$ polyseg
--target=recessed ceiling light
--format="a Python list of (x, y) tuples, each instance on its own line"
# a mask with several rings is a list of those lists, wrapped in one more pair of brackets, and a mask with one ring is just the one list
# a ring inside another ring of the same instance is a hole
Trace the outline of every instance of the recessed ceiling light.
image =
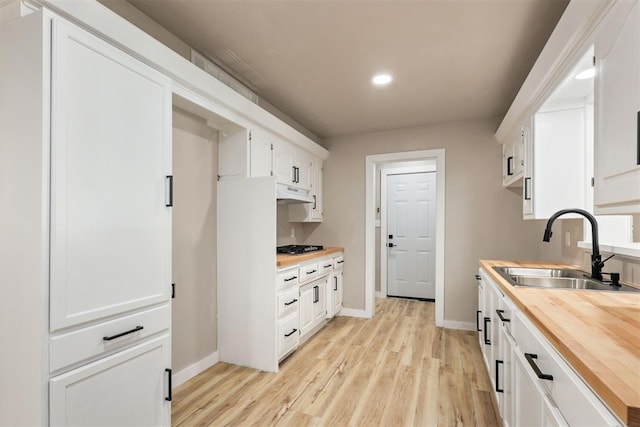
[(594, 77), (595, 75), (595, 68), (591, 68), (578, 73), (575, 77), (576, 79), (581, 80), (589, 79)]
[(372, 78), (372, 82), (374, 85), (381, 86), (389, 84), (393, 79), (391, 75), (389, 74), (380, 74), (376, 75)]

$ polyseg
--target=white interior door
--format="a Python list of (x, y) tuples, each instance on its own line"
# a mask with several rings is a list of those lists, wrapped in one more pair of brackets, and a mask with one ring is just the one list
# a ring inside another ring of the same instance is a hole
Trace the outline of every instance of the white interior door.
[(387, 196), (388, 266), (387, 270), (388, 282), (387, 295), (396, 296), (431, 299), (435, 299), (435, 241), (436, 219), (436, 172), (431, 172), (389, 175), (387, 179)]

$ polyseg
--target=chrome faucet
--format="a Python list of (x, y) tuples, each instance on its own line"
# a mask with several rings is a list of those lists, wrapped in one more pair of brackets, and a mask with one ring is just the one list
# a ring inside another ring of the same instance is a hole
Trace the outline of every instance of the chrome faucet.
[(555, 220), (562, 215), (570, 213), (574, 213), (582, 215), (590, 222), (592, 231), (592, 244), (591, 267), (591, 277), (602, 282), (602, 267), (604, 266), (604, 262), (601, 257), (599, 249), (598, 228), (597, 222), (594, 216), (585, 210), (579, 209), (564, 209), (553, 214), (549, 219), (546, 226), (544, 234), (543, 241), (548, 242), (550, 241), (552, 234), (551, 228)]

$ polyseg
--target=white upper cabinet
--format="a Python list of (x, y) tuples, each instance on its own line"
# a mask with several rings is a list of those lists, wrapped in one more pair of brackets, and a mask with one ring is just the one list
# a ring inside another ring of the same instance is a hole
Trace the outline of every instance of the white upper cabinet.
[(632, 2), (616, 2), (598, 29), (595, 42), (596, 81), (595, 88), (595, 114), (596, 118), (594, 164), (595, 181), (594, 196), (595, 212), (602, 214), (625, 214), (640, 213), (640, 112), (640, 5), (638, 1)]
[(523, 129), (515, 132), (513, 136), (509, 140), (503, 144), (503, 186), (521, 186), (524, 169), (524, 140)]
[(289, 205), (289, 222), (323, 222), (323, 186), (322, 182), (323, 178), (323, 161), (314, 157), (311, 161), (311, 186), (311, 194), (313, 201), (312, 203), (296, 204)]
[(273, 139), (269, 133), (259, 128), (255, 127), (250, 129), (239, 127), (219, 131), (219, 137), (218, 148), (219, 152), (218, 173), (221, 177), (230, 176), (259, 177), (271, 176), (273, 173)]
[(292, 144), (280, 139), (276, 139), (274, 143), (274, 151), (273, 156), (274, 168), (274, 172), (277, 182), (301, 188), (307, 190), (311, 190), (312, 174), (312, 162), (313, 156), (298, 148)]
[(52, 110), (51, 161), (50, 327), (51, 331), (168, 300), (171, 286), (171, 228), (172, 180), (167, 176), (171, 174), (171, 94), (168, 80), (147, 66), (83, 31), (61, 21), (54, 21), (52, 55)]

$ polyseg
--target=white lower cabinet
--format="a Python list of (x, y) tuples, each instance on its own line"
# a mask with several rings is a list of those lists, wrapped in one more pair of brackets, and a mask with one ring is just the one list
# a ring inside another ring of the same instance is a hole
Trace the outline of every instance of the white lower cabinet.
[(151, 340), (52, 378), (49, 383), (50, 401), (50, 425), (55, 426), (84, 426), (91, 425), (114, 426), (118, 425), (157, 426), (170, 424), (171, 395), (170, 386), (170, 368), (171, 342), (169, 333)]
[(478, 325), (480, 344), (495, 393), (504, 426), (618, 426), (623, 425), (575, 372), (522, 311), (521, 312), (481, 268), (479, 277), (479, 298)]
[(299, 331), (299, 314), (297, 310), (287, 317), (279, 321), (278, 328), (278, 353), (279, 359), (281, 359), (297, 347), (299, 343), (300, 334)]
[(326, 291), (327, 277), (324, 277), (305, 285), (300, 288), (300, 337), (304, 337), (326, 318)]

